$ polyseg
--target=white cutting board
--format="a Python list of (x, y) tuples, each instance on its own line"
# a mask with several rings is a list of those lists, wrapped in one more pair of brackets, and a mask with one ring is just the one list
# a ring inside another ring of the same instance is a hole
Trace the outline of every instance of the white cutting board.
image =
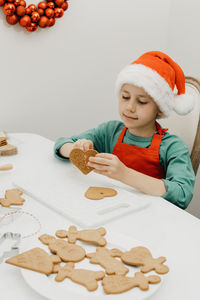
[[(30, 140), (23, 144), (19, 158), (16, 174), (14, 178), (13, 184), (17, 187), (24, 191), (24, 193), (39, 201), (49, 207), (71, 220), (82, 227), (91, 227), (104, 224), (112, 219), (117, 218), (126, 214), (137, 211), (144, 208), (149, 204), (148, 200), (148, 196), (134, 191), (130, 192), (120, 187), (119, 183), (104, 176), (99, 175), (92, 172), (87, 175), (82, 174), (76, 167), (69, 162), (60, 161), (53, 156), (53, 149), (54, 143), (51, 141), (42, 137), (33, 135)], [(117, 196), (104, 198), (103, 200), (89, 200), (84, 195), (89, 186), (109, 187), (114, 188), (118, 192)]]

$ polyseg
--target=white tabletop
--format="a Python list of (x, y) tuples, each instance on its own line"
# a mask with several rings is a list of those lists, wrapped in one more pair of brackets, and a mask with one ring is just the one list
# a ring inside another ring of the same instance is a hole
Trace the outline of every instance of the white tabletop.
[[(149, 197), (150, 205), (144, 209), (127, 215), (116, 220), (108, 222), (105, 227), (108, 232), (119, 232), (119, 234), (141, 241), (145, 244), (149, 245), (158, 252), (160, 256), (166, 256), (170, 271), (166, 276), (163, 285), (148, 299), (161, 300), (177, 299), (186, 300), (195, 300), (200, 299), (199, 278), (198, 268), (200, 270), (200, 221), (196, 218), (160, 197)], [(14, 299), (27, 300), (42, 300), (46, 299), (28, 286), (24, 280), (19, 269), (7, 264), (2, 263), (0, 268), (1, 288), (1, 298), (8, 300)], [(41, 232), (38, 234), (54, 232), (58, 229), (65, 228), (72, 223), (71, 221), (56, 213), (33, 199), (25, 204), (24, 210), (34, 215), (41, 224)], [(18, 171), (21, 167), (19, 158), (21, 154), (13, 156), (0, 157), (0, 165), (7, 163), (12, 163), (15, 169), (5, 172), (0, 172), (1, 187), (0, 196), (1, 198), (3, 193), (2, 188), (10, 188), (13, 182), (13, 178), (17, 176)], [(32, 137), (37, 139), (37, 135), (29, 134), (9, 134), (10, 142), (17, 145), (20, 153)], [(36, 144), (30, 151), (30, 160), (42, 145), (41, 140), (47, 140), (39, 135), (40, 145)], [(29, 243), (32, 244), (37, 239), (38, 235), (22, 240), (21, 245)], [(0, 223), (0, 235), (6, 232), (6, 226)], [(52, 159), (53, 157), (53, 142), (49, 142), (49, 146), (52, 150)], [(123, 298), (126, 299), (126, 293)], [(2, 218), (2, 211), (0, 216)]]

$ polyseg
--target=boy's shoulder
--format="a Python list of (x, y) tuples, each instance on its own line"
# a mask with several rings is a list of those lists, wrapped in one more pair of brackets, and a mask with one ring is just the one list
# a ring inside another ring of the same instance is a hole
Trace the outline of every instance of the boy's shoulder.
[(169, 150), (187, 149), (188, 151), (188, 148), (183, 140), (178, 136), (174, 134), (169, 132), (168, 130), (163, 137), (162, 141), (163, 145), (164, 146)]

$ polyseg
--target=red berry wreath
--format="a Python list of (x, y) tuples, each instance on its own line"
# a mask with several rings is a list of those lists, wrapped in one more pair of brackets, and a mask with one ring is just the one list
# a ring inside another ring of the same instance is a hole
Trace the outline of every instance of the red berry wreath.
[(42, 28), (54, 26), (55, 22), (55, 18), (60, 18), (64, 15), (64, 11), (68, 9), (68, 4), (67, 0), (47, 0), (48, 2), (44, 1), (40, 2), (37, 6), (31, 3), (27, 8), (25, 0), (0, 0), (0, 6), (3, 6), (3, 10), (6, 16), (6, 20), (10, 25), (14, 25), (18, 23), (18, 20), (21, 26), (26, 28), (29, 32), (33, 32), (37, 30), (38, 26)]

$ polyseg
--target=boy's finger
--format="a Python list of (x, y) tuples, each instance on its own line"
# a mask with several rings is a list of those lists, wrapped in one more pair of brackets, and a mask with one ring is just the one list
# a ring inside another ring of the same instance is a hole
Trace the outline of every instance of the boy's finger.
[(98, 157), (101, 158), (99, 157), (104, 158), (109, 160), (113, 159), (113, 154), (105, 153), (99, 153), (94, 157)]
[(89, 143), (86, 143), (82, 146), (84, 147), (84, 151), (86, 151), (90, 149), (90, 147)]
[(110, 165), (110, 160), (104, 159), (105, 158), (95, 157), (91, 157), (93, 156), (89, 157), (89, 162), (98, 164), (107, 166)]
[(93, 149), (94, 148), (93, 143), (90, 143), (89, 145), (89, 149)]
[(107, 168), (108, 166), (100, 164), (90, 163), (90, 162), (86, 165), (89, 166), (95, 169), (96, 170), (105, 171), (103, 172), (107, 171)]

